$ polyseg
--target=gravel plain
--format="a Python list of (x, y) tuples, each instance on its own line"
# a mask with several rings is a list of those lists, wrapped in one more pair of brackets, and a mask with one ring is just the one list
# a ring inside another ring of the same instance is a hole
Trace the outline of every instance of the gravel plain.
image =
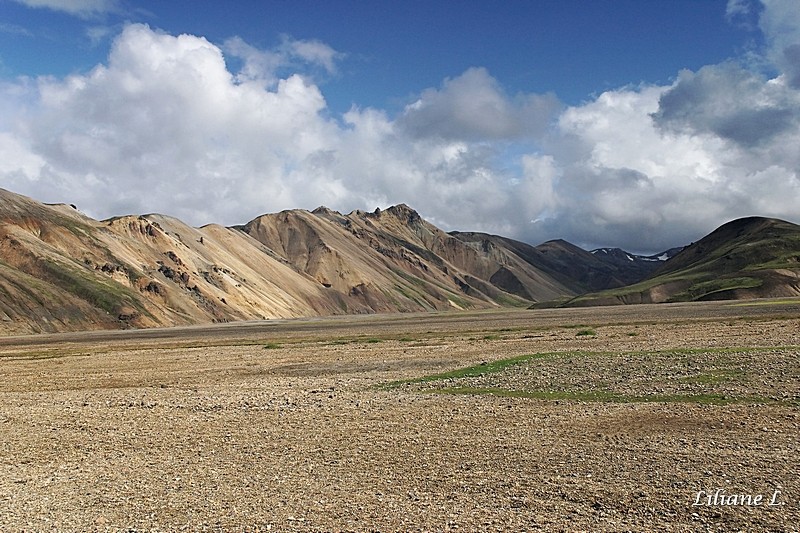
[[(13, 531), (796, 531), (800, 525), (800, 300), (780, 300), (564, 310), (528, 310), (355, 317), (220, 325), (211, 327), (0, 338), (0, 530)], [(480, 376), (385, 387), (390, 383), (529, 354), (553, 354)], [(524, 392), (561, 392), (548, 400), (520, 395), (442, 393), (456, 386)], [(570, 400), (569, 393), (594, 390), (625, 396), (625, 401)], [(728, 505), (735, 495), (763, 496), (759, 505)], [(693, 398), (705, 394), (722, 394), (730, 403), (706, 403)], [(636, 399), (653, 394), (674, 395), (667, 402)]]

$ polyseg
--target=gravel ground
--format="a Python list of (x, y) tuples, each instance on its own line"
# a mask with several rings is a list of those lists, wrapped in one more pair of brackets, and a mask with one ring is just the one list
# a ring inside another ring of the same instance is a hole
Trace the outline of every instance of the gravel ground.
[[(571, 312), (547, 310), (357, 318), (138, 333), (55, 336), (0, 340), (0, 529), (35, 531), (199, 531), (451, 531), (793, 531), (800, 525), (800, 408), (784, 399), (797, 398), (800, 315), (797, 302), (735, 307), (729, 304), (630, 307)], [(623, 393), (642, 393), (660, 387), (666, 392), (708, 392), (765, 397), (768, 402), (713, 405), (684, 402), (589, 402), (431, 393), (416, 385), (384, 390), (377, 385), (520, 355), (549, 352), (564, 353), (481, 378), (480, 385), (534, 391), (557, 383), (567, 391), (599, 386)], [(701, 505), (719, 489), (719, 494), (763, 495), (762, 505)], [(591, 356), (570, 355), (577, 351), (604, 353)]]

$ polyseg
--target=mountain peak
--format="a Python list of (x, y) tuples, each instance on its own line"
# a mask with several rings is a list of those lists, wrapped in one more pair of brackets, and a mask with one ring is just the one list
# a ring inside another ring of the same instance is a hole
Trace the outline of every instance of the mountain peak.
[(733, 220), (722, 225), (708, 235), (706, 238), (718, 235), (727, 238), (762, 231), (768, 228), (790, 224), (787, 222), (779, 219), (757, 216), (751, 216)]
[(338, 215), (342, 214), (337, 211), (331, 209), (323, 205), (321, 205), (313, 210), (311, 213), (317, 215)]
[(393, 215), (397, 218), (405, 221), (409, 223), (419, 221), (421, 217), (418, 212), (413, 209), (406, 204), (402, 203), (389, 207), (384, 211)]

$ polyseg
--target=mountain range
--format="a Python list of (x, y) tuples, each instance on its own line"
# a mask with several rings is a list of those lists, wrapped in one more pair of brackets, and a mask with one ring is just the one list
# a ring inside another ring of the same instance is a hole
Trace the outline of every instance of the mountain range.
[(313, 211), (291, 210), (261, 216), (241, 226), (228, 227), (212, 224), (195, 229), (172, 217), (156, 214), (120, 216), (98, 222), (68, 204), (44, 204), (0, 188), (0, 334), (19, 334), (95, 329), (189, 325), (201, 323), (344, 314), (567, 305), (593, 305), (799, 294), (800, 227), (787, 222), (761, 218), (743, 219), (724, 226), (695, 244), (648, 257), (608, 248), (587, 251), (560, 239), (534, 246), (500, 236), (470, 232), (443, 232), (404, 204), (372, 212), (354, 211), (346, 215), (321, 206)]
[(702, 239), (686, 247), (641, 281), (616, 289), (582, 295), (571, 300), (566, 304), (576, 306), (708, 300), (749, 299), (768, 297), (789, 297), (800, 296), (800, 226), (783, 220), (760, 217), (748, 217), (735, 220), (723, 225)]

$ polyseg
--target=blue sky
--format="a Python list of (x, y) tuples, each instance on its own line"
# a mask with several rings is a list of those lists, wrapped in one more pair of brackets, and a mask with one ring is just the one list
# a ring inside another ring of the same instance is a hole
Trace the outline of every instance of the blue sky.
[[(352, 105), (397, 109), (425, 88), (439, 85), (444, 78), (457, 76), (471, 67), (484, 67), (511, 92), (553, 92), (565, 103), (576, 104), (606, 90), (637, 83), (668, 83), (682, 69), (695, 69), (736, 56), (757, 36), (726, 20), (725, 0), (658, 0), (462, 1), (238, 1), (234, 3), (209, 0), (110, 3), (112, 10), (77, 17), (65, 11), (30, 7), (12, 0), (0, 0), (2, 77), (56, 75), (85, 71), (106, 60), (111, 40), (126, 23), (141, 22), (175, 35), (185, 33), (202, 36), (219, 45), (236, 35), (255, 47), (268, 50), (280, 44), (283, 35), (300, 40), (319, 40), (342, 54), (336, 75), (320, 81), (332, 110), (343, 113)], [(93, 30), (108, 32), (95, 43), (88, 34)]]
[(800, 10), (796, 0), (433, 1), (141, 2), (130, 0), (0, 0), (0, 186), (41, 200), (74, 203), (94, 217), (159, 211), (194, 223), (240, 224), (261, 213), (289, 208), (373, 209), (405, 201), (443, 229), (484, 230), (535, 242), (562, 237), (583, 246), (621, 246), (633, 251), (657, 251), (694, 240), (731, 218), (756, 214), (800, 220), (800, 153)]

